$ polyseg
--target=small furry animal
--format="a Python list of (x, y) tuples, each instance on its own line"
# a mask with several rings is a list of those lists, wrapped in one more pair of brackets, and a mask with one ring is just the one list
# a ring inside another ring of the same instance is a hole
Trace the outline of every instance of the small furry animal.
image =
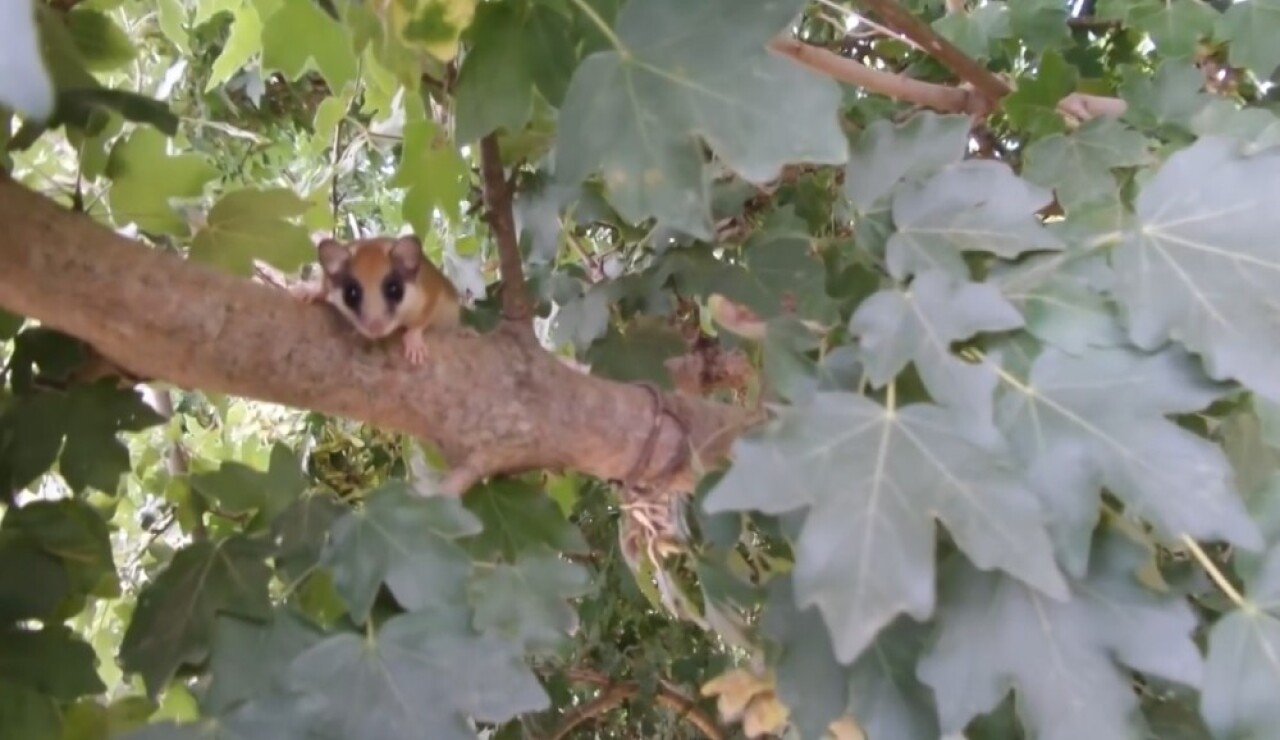
[(323, 239), (316, 246), (323, 275), (320, 283), (298, 285), (292, 291), (295, 297), (308, 302), (329, 302), (364, 336), (371, 339), (383, 339), (402, 327), (404, 353), (411, 365), (419, 365), (427, 358), (423, 332), (436, 328), (455, 329), (461, 324), (461, 308), (458, 291), (448, 278), (424, 255), (421, 241), (412, 235), (397, 237), (377, 237), (355, 240), (345, 244), (334, 239)]

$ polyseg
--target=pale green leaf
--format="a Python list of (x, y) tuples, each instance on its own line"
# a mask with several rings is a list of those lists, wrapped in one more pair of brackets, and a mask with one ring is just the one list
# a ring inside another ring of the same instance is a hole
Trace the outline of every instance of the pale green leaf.
[(235, 274), (248, 275), (252, 273), (254, 259), (261, 260), (287, 272), (292, 272), (314, 259), (314, 249), (306, 227), (290, 221), (303, 215), (310, 205), (288, 189), (269, 189), (263, 190), (248, 188), (225, 194), (210, 211), (205, 225), (194, 237), (191, 249), (191, 259), (212, 264)]
[(1088, 579), (1072, 584), (1070, 601), (1053, 601), (1000, 574), (979, 572), (957, 557), (946, 565), (941, 575), (938, 638), (919, 665), (918, 675), (935, 690), (943, 733), (959, 732), (977, 715), (995, 709), (1011, 687), (1017, 692), (1019, 714), (1035, 737), (1044, 740), (1128, 737), (1137, 716), (1137, 701), (1129, 673), (1121, 665), (1195, 687), (1200, 684), (1204, 665), (1191, 635), (1197, 620), (1186, 600), (1147, 591), (1133, 574), (1145, 552), (1114, 534), (1104, 534), (1095, 550)]
[(456, 224), (461, 218), (461, 204), (467, 198), (469, 183), (469, 167), (435, 122), (420, 120), (405, 125), (403, 149), (399, 166), (390, 182), (393, 187), (407, 188), (401, 213), (417, 234), (426, 234), (432, 231), (432, 212), (437, 209)]
[(481, 632), (498, 634), (534, 650), (555, 648), (578, 629), (579, 616), (569, 600), (586, 595), (590, 587), (589, 575), (582, 567), (564, 560), (556, 553), (544, 548), (521, 556), (514, 564), (501, 563), (478, 574), (468, 586), (469, 601), (475, 608), (474, 627)]
[(264, 18), (261, 37), (262, 65), (265, 71), (278, 70), (291, 80), (297, 79), (308, 70), (316, 70), (322, 75), (332, 91), (338, 93), (357, 77), (357, 63), (350, 35), (344, 27), (330, 17), (312, 0), (282, 0), (280, 8)]
[(1098, 201), (1116, 199), (1118, 187), (1112, 168), (1139, 166), (1151, 162), (1146, 137), (1112, 118), (1101, 117), (1090, 120), (1070, 134), (1055, 134), (1033, 142), (1025, 151), (1022, 177), (1035, 184), (1053, 190), (1059, 203), (1068, 214), (1080, 207)]
[(801, 609), (817, 603), (832, 633), (837, 656), (844, 663), (859, 656), (880, 629), (904, 612), (919, 620), (930, 616), (934, 605), (935, 517), (947, 527), (961, 549), (983, 569), (1000, 568), (1058, 598), (1065, 595), (1065, 585), (1053, 560), (1052, 549), (1034, 494), (1024, 485), (1017, 469), (994, 441), (979, 441), (956, 429), (947, 410), (922, 403), (890, 410), (856, 394), (821, 391), (803, 406), (781, 409), (765, 430), (735, 443), (733, 466), (706, 498), (708, 512), (755, 509), (772, 514), (808, 507), (804, 525), (794, 544), (796, 591)]
[(1280, 45), (1276, 44), (1277, 34), (1280, 34), (1280, 0), (1247, 0), (1233, 3), (1221, 17), (1218, 23), (1220, 37), (1228, 41), (1228, 60), (1234, 66), (1246, 68), (1263, 78), (1269, 77), (1280, 64)]
[(678, 0), (655, 0), (624, 5), (615, 28), (622, 47), (589, 55), (577, 68), (559, 115), (555, 172), (568, 183), (601, 172), (612, 203), (627, 220), (638, 222), (651, 217), (695, 236), (711, 238), (708, 168), (702, 160), (697, 137), (704, 139), (727, 166), (749, 181), (760, 183), (776, 176), (784, 165), (791, 162), (842, 164), (847, 156), (847, 142), (838, 124), (839, 89), (836, 83), (769, 52), (765, 44), (795, 18), (804, 3), (797, 0), (743, 4), (734, 0), (708, 0), (694, 4)]
[(82, 7), (74, 7), (66, 16), (68, 29), (87, 68), (93, 71), (111, 71), (127, 65), (135, 59), (136, 51), (133, 42), (108, 14)]
[(1143, 15), (1134, 27), (1147, 32), (1163, 57), (1170, 59), (1191, 59), (1195, 53), (1199, 40), (1210, 38), (1219, 19), (1219, 13), (1202, 0), (1166, 0), (1158, 11)]
[(1169, 158), (1143, 188), (1136, 202), (1137, 224), (1113, 255), (1117, 277), (1116, 296), (1125, 309), (1130, 338), (1139, 348), (1155, 349), (1171, 339), (1202, 355), (1211, 377), (1236, 379), (1262, 395), (1280, 401), (1280, 307), (1275, 302), (1275, 290), (1280, 281), (1280, 209), (1263, 196), (1280, 177), (1280, 149), (1269, 149), (1252, 156), (1241, 156), (1234, 141), (1206, 137)]
[(115, 222), (122, 226), (132, 222), (149, 231), (179, 235), (189, 232), (188, 224), (170, 205), (171, 199), (197, 197), (203, 193), (205, 185), (218, 175), (218, 171), (201, 154), (191, 153), (170, 156), (166, 150), (166, 137), (151, 128), (137, 128), (129, 135), (118, 140), (112, 150), (106, 173), (112, 181), (107, 197)]
[(1165, 537), (1189, 534), (1199, 539), (1222, 539), (1252, 550), (1261, 545), (1261, 538), (1233, 484), (1231, 470), (1221, 448), (1168, 420), (1167, 415), (1199, 411), (1225, 391), (1207, 380), (1186, 354), (1171, 348), (1150, 356), (1127, 349), (1091, 350), (1075, 358), (1049, 347), (1037, 357), (1025, 384), (1004, 384), (997, 419), (1027, 466), (1032, 484), (1053, 515), (1050, 527), (1068, 572), (1079, 575), (1085, 571), (1091, 532), (1097, 519), (1098, 497), (1103, 486), (1126, 504), (1129, 513), (1152, 522)]
[(385, 583), (398, 602), (407, 609), (414, 610), (438, 604), (463, 603), (465, 582), (472, 566), (466, 552), (453, 540), (480, 532), (482, 523), (455, 499), (438, 497), (426, 498), (416, 495), (404, 482), (387, 483), (368, 495), (363, 508), (352, 511), (335, 522), (331, 529), (331, 538), (322, 560), (332, 571), (335, 585), (356, 621), (363, 621), (368, 616), (380, 587)]
[(478, 634), (469, 626), (469, 610), (455, 605), (400, 615), (387, 620), (373, 636), (345, 632), (325, 639), (298, 656), (289, 669), (289, 685), (295, 689), (324, 699), (315, 709), (326, 736), (345, 738), (378, 738), (388, 740), (475, 740), (475, 733), (466, 718), (498, 723), (522, 713), (544, 710), (548, 705), (548, 696), (524, 661), (519, 645), (491, 634)]
[(963, 115), (942, 115), (927, 110), (914, 115), (901, 125), (895, 126), (892, 121), (883, 119), (872, 122), (852, 144), (844, 182), (844, 192), (854, 206), (864, 211), (874, 207), (902, 181), (915, 181), (934, 174), (940, 168), (960, 161), (966, 152), (970, 129), (970, 117)]
[(1001, 332), (1021, 327), (1024, 319), (1005, 299), (995, 285), (958, 280), (940, 272), (927, 272), (918, 276), (906, 290), (891, 289), (878, 292), (862, 302), (850, 320), (849, 331), (858, 338), (868, 379), (874, 387), (884, 387), (912, 361), (932, 398), (940, 404), (958, 411), (963, 421), (983, 427), (991, 424), (994, 375), (983, 367), (961, 361), (951, 351), (952, 344), (984, 332)]
[(224, 83), (243, 68), (253, 57), (261, 53), (263, 48), (263, 25), (257, 9), (252, 2), (246, 0), (235, 9), (231, 30), (219, 56), (213, 62), (205, 88), (206, 93)]
[(998, 41), (1009, 37), (1011, 32), (1008, 4), (1002, 3), (984, 3), (960, 13), (948, 13), (932, 23), (933, 29), (957, 47), (968, 56), (980, 61), (991, 58), (992, 47)]
[(1053, 201), (1051, 193), (1020, 178), (1004, 163), (985, 160), (969, 160), (947, 166), (925, 182), (904, 184), (893, 196), (892, 213), (897, 230), (889, 239), (887, 256), (890, 273), (899, 278), (935, 269), (961, 278), (968, 277), (968, 269), (962, 258), (962, 252), (989, 252), (1008, 259), (1033, 250), (1056, 250), (1062, 247), (1060, 240), (1042, 226), (1035, 213)]
[(150, 696), (155, 698), (182, 664), (201, 664), (207, 655), (218, 615), (224, 612), (262, 621), (271, 615), (267, 589), (270, 572), (264, 560), (270, 550), (262, 543), (237, 536), (218, 542), (196, 542), (179, 551), (159, 576), (142, 590), (120, 647), (120, 665), (128, 672), (141, 674)]
[(1266, 612), (1238, 610), (1228, 614), (1213, 625), (1209, 632), (1204, 684), (1201, 702), (1201, 713), (1214, 735), (1221, 738), (1268, 737), (1280, 726), (1280, 702), (1275, 701), (1280, 689), (1280, 619)]

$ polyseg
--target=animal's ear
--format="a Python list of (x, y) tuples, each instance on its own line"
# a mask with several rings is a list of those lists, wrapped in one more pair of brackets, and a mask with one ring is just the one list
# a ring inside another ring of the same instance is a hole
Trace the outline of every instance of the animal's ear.
[(392, 245), (390, 252), (391, 261), (398, 271), (407, 276), (414, 276), (421, 267), (425, 259), (423, 252), (423, 246), (419, 238), (413, 235), (405, 235), (397, 238)]
[(319, 261), (323, 270), (326, 274), (333, 275), (341, 272), (350, 257), (349, 251), (345, 245), (333, 238), (327, 238), (320, 241), (316, 247)]

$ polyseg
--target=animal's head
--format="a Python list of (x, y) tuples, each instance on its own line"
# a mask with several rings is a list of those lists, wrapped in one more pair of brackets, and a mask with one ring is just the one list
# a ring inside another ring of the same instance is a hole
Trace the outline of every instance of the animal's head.
[(328, 288), (326, 300), (333, 305), (366, 337), (376, 340), (385, 337), (404, 325), (405, 320), (420, 309), (424, 299), (418, 280), (425, 259), (420, 241), (416, 236), (362, 238), (345, 244), (331, 238), (323, 240), (317, 245), (319, 262), (325, 274)]

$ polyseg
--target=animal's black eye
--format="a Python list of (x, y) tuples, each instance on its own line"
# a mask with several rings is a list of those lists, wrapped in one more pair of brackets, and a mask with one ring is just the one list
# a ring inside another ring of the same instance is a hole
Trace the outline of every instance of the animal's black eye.
[(345, 282), (342, 288), (342, 297), (343, 301), (347, 307), (354, 311), (358, 310), (362, 297), (362, 290), (360, 285), (352, 279)]
[(384, 297), (389, 304), (396, 304), (403, 298), (404, 290), (404, 285), (401, 279), (394, 275), (389, 277), (383, 282), (382, 289)]

